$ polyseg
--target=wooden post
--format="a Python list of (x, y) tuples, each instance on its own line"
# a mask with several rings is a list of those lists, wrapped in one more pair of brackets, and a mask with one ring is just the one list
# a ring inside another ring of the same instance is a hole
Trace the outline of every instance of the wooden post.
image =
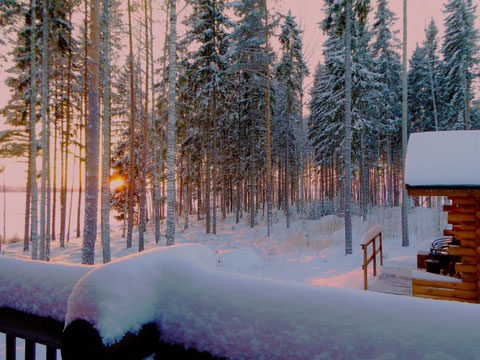
[(35, 360), (35, 342), (34, 342), (31, 340), (26, 340), (25, 343), (25, 360)]
[(379, 236), (380, 246), (379, 244), (380, 256), (380, 265), (383, 266), (383, 254), (382, 237), (382, 233), (380, 233)]
[(362, 246), (362, 247), (364, 251), (364, 266), (363, 264), (364, 272), (364, 290), (367, 290), (367, 269), (368, 265), (367, 264), (367, 246), (363, 245)]
[(10, 334), (6, 334), (6, 360), (16, 360), (16, 337)]
[(373, 250), (372, 255), (373, 253), (373, 275), (376, 276), (376, 236), (373, 240), (372, 244)]
[(46, 355), (46, 360), (56, 360), (57, 358), (57, 350), (56, 348), (51, 346), (47, 346)]

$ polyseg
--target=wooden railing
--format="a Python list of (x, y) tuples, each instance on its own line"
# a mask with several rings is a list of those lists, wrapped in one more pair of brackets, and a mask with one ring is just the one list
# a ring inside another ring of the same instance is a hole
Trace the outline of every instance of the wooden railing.
[(182, 346), (161, 342), (159, 331), (154, 323), (145, 324), (137, 333), (127, 333), (121, 340), (110, 346), (104, 346), (97, 330), (89, 322), (82, 320), (75, 320), (64, 329), (64, 323), (53, 319), (29, 314), (16, 310), (0, 307), (0, 333), (6, 334), (6, 360), (13, 360), (18, 359), (16, 352), (16, 338), (25, 339), (25, 360), (33, 360), (38, 359), (36, 352), (36, 344), (46, 345), (46, 360), (57, 360), (57, 350), (61, 350), (62, 358), (66, 360), (113, 360), (119, 359), (140, 360), (154, 353), (157, 358), (171, 359), (180, 358), (195, 360), (222, 360), (208, 353), (186, 348)]
[(6, 335), (6, 360), (12, 360), (16, 359), (16, 339), (20, 338), (25, 340), (25, 360), (34, 360), (36, 357), (36, 344), (46, 345), (46, 360), (56, 360), (57, 349), (60, 349), (61, 339), (64, 323), (52, 319), (24, 313), (20, 311), (7, 308), (0, 308), (0, 331)]
[[(379, 225), (375, 225), (366, 232), (363, 236), (361, 241), (361, 245), (363, 250), (364, 256), (364, 262), (362, 268), (364, 271), (364, 289), (367, 290), (368, 288), (367, 280), (368, 274), (368, 266), (373, 260), (373, 274), (375, 277), (377, 272), (376, 265), (376, 255), (380, 252), (380, 265), (383, 265), (382, 235), (382, 230)], [(372, 252), (369, 258), (367, 252), (369, 244), (372, 244)], [(377, 237), (379, 240), (379, 244), (377, 248), (376, 241)]]

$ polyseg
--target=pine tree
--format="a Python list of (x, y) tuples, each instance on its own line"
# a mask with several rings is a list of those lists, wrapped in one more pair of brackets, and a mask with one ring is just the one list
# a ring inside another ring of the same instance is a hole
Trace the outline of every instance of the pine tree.
[(281, 61), (277, 67), (277, 75), (278, 79), (285, 91), (284, 104), (282, 114), (280, 115), (284, 122), (283, 141), (285, 144), (285, 177), (286, 181), (285, 194), (285, 207), (286, 211), (287, 229), (290, 225), (290, 215), (288, 195), (289, 191), (288, 181), (290, 176), (290, 162), (297, 163), (296, 159), (294, 159), (295, 153), (291, 153), (295, 141), (294, 137), (297, 129), (301, 126), (302, 121), (301, 117), (302, 97), (302, 82), (304, 77), (308, 74), (308, 70), (304, 61), (303, 61), (301, 32), (298, 28), (294, 18), (290, 12), (285, 18), (281, 33), (279, 38), (283, 54)]
[(257, 179), (259, 174), (257, 169), (265, 165), (265, 115), (266, 98), (265, 63), (271, 59), (266, 56), (265, 47), (266, 45), (264, 15), (265, 7), (262, 0), (243, 0), (235, 4), (235, 14), (239, 18), (232, 32), (229, 36), (230, 46), (228, 53), (231, 64), (228, 76), (236, 80), (234, 92), (236, 107), (235, 111), (237, 131), (235, 132), (237, 154), (244, 154), (237, 162), (237, 182), (246, 179), (241, 172), (248, 172), (247, 190), (249, 197), (248, 203), (250, 210), (250, 226), (254, 227), (256, 219)]
[[(204, 153), (207, 160), (205, 165), (206, 179), (206, 231), (216, 233), (216, 192), (217, 184), (216, 177), (217, 169), (216, 165), (218, 156), (216, 149), (218, 145), (219, 121), (220, 109), (216, 106), (220, 100), (225, 99), (226, 81), (225, 73), (226, 63), (225, 53), (226, 31), (229, 23), (224, 13), (224, 5), (222, 0), (198, 0), (193, 3), (193, 12), (186, 22), (189, 28), (185, 41), (189, 44), (198, 44), (199, 48), (190, 55), (191, 59), (190, 76), (196, 80), (191, 83), (194, 93), (193, 107), (195, 111), (196, 122), (204, 138), (203, 148), (197, 150)], [(213, 184), (213, 191), (209, 190)], [(210, 202), (211, 192), (213, 196)]]
[(374, 40), (372, 47), (376, 63), (375, 71), (384, 76), (381, 80), (382, 86), (380, 97), (380, 102), (381, 106), (377, 118), (377, 126), (380, 140), (385, 143), (385, 160), (386, 166), (385, 173), (387, 180), (387, 197), (386, 202), (389, 206), (393, 206), (394, 202), (393, 169), (394, 165), (393, 154), (398, 151), (398, 144), (400, 144), (401, 92), (401, 68), (400, 57), (397, 52), (399, 48), (399, 42), (397, 38), (397, 31), (391, 31), (397, 19), (394, 13), (388, 9), (388, 0), (379, 0), (377, 10), (374, 17), (373, 30)]
[(446, 14), (444, 39), (442, 49), (444, 64), (442, 78), (442, 100), (443, 106), (442, 113), (442, 117), (448, 120), (448, 128), (459, 129), (468, 129), (470, 126), (470, 104), (473, 96), (472, 83), (476, 75), (476, 68), (479, 63), (479, 47), (478, 42), (479, 36), (478, 29), (475, 28), (476, 11), (476, 7), (471, 0), (449, 0), (445, 5), (444, 13)]
[(409, 87), (409, 117), (410, 127), (413, 132), (439, 130), (442, 124), (439, 124), (438, 113), (438, 108), (439, 82), (441, 66), (437, 52), (438, 42), (437, 36), (438, 30), (433, 18), (425, 30), (426, 39), (421, 46), (417, 44), (410, 60), (408, 79)]

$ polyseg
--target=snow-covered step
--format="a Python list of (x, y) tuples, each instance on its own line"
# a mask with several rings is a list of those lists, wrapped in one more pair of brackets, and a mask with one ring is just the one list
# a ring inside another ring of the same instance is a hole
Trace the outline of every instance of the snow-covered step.
[(411, 296), (412, 294), (412, 268), (407, 268), (391, 266), (383, 266), (379, 271), (379, 276), (369, 279), (368, 291), (392, 294)]

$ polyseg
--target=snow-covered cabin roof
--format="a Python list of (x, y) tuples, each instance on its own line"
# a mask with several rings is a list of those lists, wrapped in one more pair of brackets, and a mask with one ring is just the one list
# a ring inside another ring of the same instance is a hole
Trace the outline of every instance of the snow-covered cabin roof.
[(473, 130), (469, 131), (446, 131), (417, 133), (411, 134), (408, 144), (406, 160), (406, 184), (410, 194), (412, 189), (437, 189), (480, 190), (480, 130)]

